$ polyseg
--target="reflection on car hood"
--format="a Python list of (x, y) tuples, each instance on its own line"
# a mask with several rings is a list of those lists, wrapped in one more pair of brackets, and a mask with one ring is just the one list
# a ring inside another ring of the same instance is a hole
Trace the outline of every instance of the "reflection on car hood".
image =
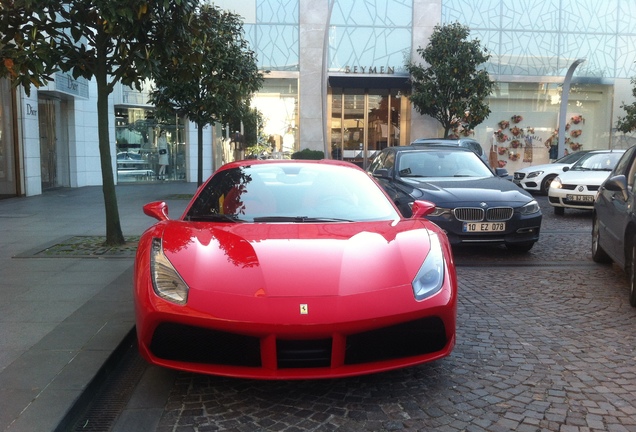
[(529, 173), (537, 171), (542, 171), (552, 173), (556, 173), (558, 174), (563, 172), (563, 168), (568, 166), (572, 166), (574, 164), (554, 163), (550, 163), (548, 164), (544, 164), (531, 166), (519, 169), (514, 172)]
[(405, 220), (400, 222), (316, 224), (298, 224), (198, 223), (174, 221), (168, 223), (164, 232), (163, 242), (164, 252), (190, 288), (192, 294), (199, 290), (254, 297), (327, 296), (349, 295), (411, 284), (429, 250), (428, 220)]
[(610, 171), (585, 171), (571, 170), (566, 172), (559, 175), (560, 180), (564, 184), (589, 185), (599, 185), (610, 175)]
[(424, 178), (403, 178), (403, 181), (421, 192), (422, 196), (416, 198), (434, 202), (437, 206), (444, 207), (470, 206), (477, 205), (482, 202), (486, 202), (489, 206), (498, 205), (509, 205), (515, 207), (522, 205), (532, 200), (532, 196), (511, 182), (502, 178), (492, 177), (490, 178), (460, 178), (452, 180), (436, 181), (428, 181)]

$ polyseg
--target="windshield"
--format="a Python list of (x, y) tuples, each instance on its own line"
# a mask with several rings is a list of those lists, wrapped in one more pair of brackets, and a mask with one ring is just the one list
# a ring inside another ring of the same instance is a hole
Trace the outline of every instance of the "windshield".
[(611, 171), (618, 162), (623, 153), (624, 152), (607, 152), (605, 153), (588, 153), (572, 166), (571, 170), (580, 171)]
[(556, 160), (555, 163), (572, 164), (579, 160), (582, 156), (584, 156), (587, 152), (583, 151), (580, 151), (572, 153), (566, 155), (561, 158)]
[(400, 218), (395, 209), (379, 187), (365, 172), (345, 167), (307, 163), (267, 163), (218, 171), (201, 191), (186, 214), (185, 220), (198, 221), (246, 222), (290, 222), (294, 223), (387, 220), (394, 220)]
[(414, 151), (404, 152), (400, 154), (398, 173), (401, 177), (431, 177), (440, 178), (492, 177), (493, 173), (481, 160), (475, 153), (469, 151), (455, 150), (441, 150), (437, 151)]

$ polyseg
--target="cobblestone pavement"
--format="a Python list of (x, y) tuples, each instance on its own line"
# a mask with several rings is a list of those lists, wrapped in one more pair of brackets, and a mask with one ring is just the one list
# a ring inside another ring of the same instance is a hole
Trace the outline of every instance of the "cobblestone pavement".
[(636, 431), (636, 308), (629, 307), (627, 280), (617, 267), (594, 264), (590, 257), (591, 213), (570, 211), (556, 218), (544, 198), (540, 198), (545, 217), (541, 239), (529, 254), (511, 254), (503, 248), (477, 249), (457, 252), (459, 291), (457, 346), (450, 357), (433, 363), (381, 374), (339, 380), (274, 382), (242, 380), (179, 373), (159, 425), (158, 431), (537, 431)]

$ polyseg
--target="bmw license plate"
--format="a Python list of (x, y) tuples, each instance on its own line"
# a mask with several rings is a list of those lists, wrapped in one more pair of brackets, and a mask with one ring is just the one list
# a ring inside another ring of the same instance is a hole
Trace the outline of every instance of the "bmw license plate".
[(583, 202), (593, 202), (594, 200), (594, 196), (588, 195), (573, 195), (569, 194), (565, 197), (568, 201)]
[(505, 231), (505, 222), (478, 222), (474, 223), (468, 222), (463, 223), (463, 232), (498, 232)]

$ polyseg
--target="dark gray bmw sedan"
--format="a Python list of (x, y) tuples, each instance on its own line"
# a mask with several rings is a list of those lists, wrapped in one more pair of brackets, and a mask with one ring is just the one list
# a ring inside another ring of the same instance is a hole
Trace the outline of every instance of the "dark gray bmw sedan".
[(414, 146), (404, 147), (388, 147), (378, 154), (369, 167), (368, 172), (374, 176), (405, 216), (411, 216), (410, 205), (414, 200), (427, 200), (436, 204), (436, 210), (426, 217), (445, 230), (452, 245), (473, 244), (505, 244), (508, 249), (528, 252), (539, 238), (542, 216), (538, 203), (530, 194), (504, 178), (508, 175), (506, 169), (497, 169), (495, 174), (473, 151), (455, 147), (418, 148)]

